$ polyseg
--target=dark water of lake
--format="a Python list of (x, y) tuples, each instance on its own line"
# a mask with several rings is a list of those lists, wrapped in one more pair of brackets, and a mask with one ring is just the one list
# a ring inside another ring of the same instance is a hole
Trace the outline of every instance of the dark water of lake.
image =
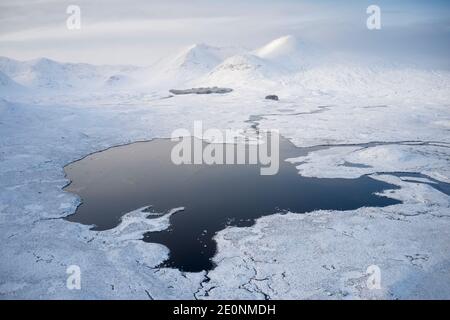
[[(387, 189), (394, 189), (398, 187), (365, 176), (355, 179), (325, 179), (301, 177), (292, 163), (281, 161), (278, 174), (269, 176), (260, 175), (260, 165), (174, 165), (170, 158), (171, 151), (176, 142), (165, 139), (158, 139), (148, 142), (140, 142), (112, 148), (86, 157), (65, 167), (66, 174), (72, 183), (64, 190), (75, 193), (81, 197), (82, 203), (73, 215), (66, 218), (70, 221), (95, 225), (94, 230), (104, 230), (116, 227), (124, 214), (142, 207), (151, 206), (154, 212), (166, 212), (175, 207), (185, 207), (184, 211), (174, 214), (170, 219), (170, 228), (159, 232), (149, 232), (144, 235), (144, 241), (163, 244), (170, 249), (170, 257), (161, 266), (177, 268), (183, 271), (195, 272), (212, 269), (214, 266), (211, 260), (217, 250), (213, 235), (228, 226), (251, 226), (259, 217), (285, 211), (304, 213), (319, 209), (342, 210), (350, 210), (362, 207), (377, 207), (399, 204), (396, 200), (374, 194)], [(280, 141), (280, 159), (284, 159), (304, 155), (308, 150), (296, 147), (281, 136)]]

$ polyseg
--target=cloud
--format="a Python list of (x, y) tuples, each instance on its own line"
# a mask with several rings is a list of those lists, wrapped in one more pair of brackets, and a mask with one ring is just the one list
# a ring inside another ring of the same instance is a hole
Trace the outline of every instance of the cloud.
[[(382, 56), (420, 55), (429, 60), (442, 60), (448, 52), (448, 42), (449, 24), (448, 17), (450, 5), (443, 1), (413, 2), (378, 1), (382, 11), (382, 30), (375, 32), (368, 31), (365, 26), (366, 10), (371, 1), (347, 1), (343, 4), (332, 1), (304, 1), (284, 0), (275, 2), (266, 0), (239, 0), (215, 1), (197, 0), (189, 1), (175, 0), (171, 1), (139, 0), (60, 1), (52, 0), (29, 1), (23, 0), (3, 0), (0, 4), (0, 54), (22, 59), (44, 56), (65, 61), (79, 61), (95, 63), (133, 64), (148, 65), (160, 57), (190, 44), (202, 42), (220, 46), (234, 45), (255, 48), (281, 35), (292, 34), (309, 41), (316, 42), (331, 51), (344, 51)], [(75, 2), (81, 7), (82, 29), (70, 31), (66, 27), (66, 7)]]

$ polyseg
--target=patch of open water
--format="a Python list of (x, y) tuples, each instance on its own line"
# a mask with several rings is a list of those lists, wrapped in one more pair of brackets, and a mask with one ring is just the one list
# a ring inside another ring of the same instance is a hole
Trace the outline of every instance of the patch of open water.
[(387, 189), (396, 189), (396, 186), (364, 176), (356, 179), (323, 179), (300, 176), (294, 165), (283, 160), (304, 155), (311, 149), (295, 147), (288, 139), (280, 137), (280, 165), (278, 174), (265, 176), (260, 174), (260, 166), (247, 164), (239, 165), (173, 164), (170, 157), (172, 148), (177, 143), (167, 139), (158, 139), (111, 148), (88, 156), (65, 167), (67, 177), (73, 182), (64, 189), (79, 195), (83, 202), (67, 220), (94, 226), (93, 230), (104, 230), (113, 228), (119, 224), (123, 215), (133, 210), (150, 205), (153, 212), (167, 212), (174, 207), (185, 207), (184, 211), (175, 214), (170, 217), (170, 227), (166, 230), (144, 233), (144, 241), (163, 244), (170, 249), (170, 257), (161, 266), (177, 268), (183, 271), (194, 272), (213, 269), (214, 265), (211, 259), (216, 251), (216, 244), (213, 238), (217, 232), (229, 226), (251, 226), (257, 218), (276, 213), (289, 211), (297, 213), (303, 213), (321, 209), (326, 210), (351, 210), (363, 207), (380, 207), (401, 203), (397, 200), (374, 194)]

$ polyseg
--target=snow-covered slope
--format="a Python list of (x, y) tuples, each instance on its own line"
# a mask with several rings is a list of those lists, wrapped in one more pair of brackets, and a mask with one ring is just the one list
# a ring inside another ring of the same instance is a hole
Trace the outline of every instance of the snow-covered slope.
[(205, 76), (198, 80), (198, 83), (203, 83), (207, 85), (229, 86), (234, 87), (263, 86), (271, 82), (272, 79), (281, 75), (283, 71), (270, 62), (250, 53), (245, 53), (247, 54), (235, 55), (225, 60)]
[(299, 93), (307, 95), (322, 95), (332, 97), (352, 96), (357, 97), (392, 99), (401, 99), (412, 102), (434, 100), (441, 100), (444, 104), (450, 97), (450, 72), (443, 70), (427, 70), (404, 67), (388, 67), (383, 65), (373, 66), (368, 66), (350, 63), (336, 63), (312, 67), (282, 79), (286, 91), (294, 89)]
[(5, 97), (11, 96), (25, 92), (26, 88), (25, 88), (13, 80), (0, 70), (0, 94)]

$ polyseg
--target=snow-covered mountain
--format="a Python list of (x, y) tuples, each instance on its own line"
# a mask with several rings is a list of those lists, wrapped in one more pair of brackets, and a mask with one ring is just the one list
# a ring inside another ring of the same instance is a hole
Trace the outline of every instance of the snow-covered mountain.
[(255, 85), (259, 86), (276, 85), (277, 83), (284, 82), (286, 77), (290, 77), (311, 67), (320, 62), (322, 58), (319, 49), (312, 45), (304, 43), (293, 36), (289, 35), (278, 38), (255, 50), (236, 55), (226, 59), (197, 82), (211, 85), (233, 85), (238, 87)]
[(193, 80), (198, 78), (209, 72), (218, 65), (225, 59), (237, 53), (243, 52), (241, 48), (229, 47), (221, 48), (209, 46), (204, 44), (196, 44), (183, 49), (181, 52), (162, 59), (146, 70), (149, 82), (181, 83)]
[[(370, 64), (361, 63), (356, 60), (326, 54), (315, 46), (304, 42), (292, 36), (282, 36), (254, 50), (249, 51), (239, 48), (221, 48), (200, 44), (190, 46), (147, 67), (117, 66), (97, 66), (81, 63), (63, 63), (44, 58), (27, 61), (20, 61), (0, 57), (0, 96), (8, 99), (15, 94), (19, 97), (35, 95), (43, 96), (60, 95), (99, 95), (106, 96), (119, 93), (144, 94), (159, 92), (166, 94), (169, 89), (178, 89), (201, 86), (220, 86), (287, 93), (300, 92), (307, 94), (337, 95), (337, 93), (367, 95), (401, 95), (412, 97), (418, 94), (437, 94), (445, 96), (450, 83), (449, 71), (436, 71), (419, 69), (412, 66), (402, 66), (391, 63), (378, 62)], [(427, 88), (425, 93), (419, 88)]]

